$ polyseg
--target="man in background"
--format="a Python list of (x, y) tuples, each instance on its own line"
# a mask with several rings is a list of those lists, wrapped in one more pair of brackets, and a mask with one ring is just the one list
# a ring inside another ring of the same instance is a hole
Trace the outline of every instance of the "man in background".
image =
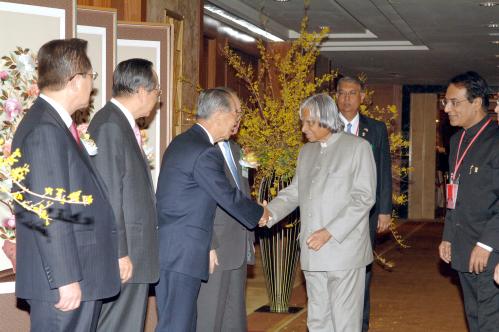
[(170, 144), (163, 158), (157, 189), (157, 206), (159, 226), (160, 260), (160, 281), (156, 289), (159, 322), (156, 331), (196, 331), (197, 298), (202, 280), (208, 280), (209, 251), (213, 235), (213, 223), (217, 204), (234, 217), (243, 225), (249, 229), (254, 228), (257, 224), (264, 225), (268, 219), (268, 211), (248, 198), (239, 190), (231, 185), (224, 172), (224, 158), (218, 146), (213, 145), (229, 138), (238, 119), (234, 98), (224, 89), (208, 89), (201, 93), (198, 100), (197, 123), (187, 131), (176, 137)]
[(497, 252), (499, 245), (499, 126), (487, 115), (489, 103), (487, 82), (479, 75), (471, 71), (456, 76), (450, 80), (443, 103), (451, 125), (463, 128), (451, 137), (449, 158), (450, 178), (446, 187), (447, 199), (447, 211), (442, 241), (439, 247), (439, 253), (442, 260), (447, 263), (451, 263), (452, 268), (458, 271), (462, 291), (469, 330), (473, 332), (484, 331), (496, 331), (499, 324), (499, 289), (493, 279), (494, 268), (499, 260)]
[[(210, 255), (210, 275), (208, 281), (202, 283), (197, 301), (198, 315), (196, 330), (208, 332), (223, 331), (239, 331), (243, 332), (247, 330), (245, 291), (247, 271), (247, 264), (254, 264), (255, 257), (254, 252), (254, 234), (221, 208), (217, 207), (214, 221), (213, 234)], [(239, 162), (241, 158), (241, 148), (235, 141), (230, 139), (216, 143), (223, 154), (225, 175), (233, 187), (243, 192), (246, 196), (250, 198), (250, 189), (248, 181), (248, 172), (242, 168)], [(242, 115), (240, 101), (235, 92), (227, 88), (222, 88), (231, 94), (239, 117)], [(239, 118), (231, 133), (232, 137), (238, 134), (239, 125)]]
[[(337, 88), (337, 101), (341, 119), (344, 124), (344, 131), (351, 134), (364, 138), (370, 143), (372, 148), (376, 167), (377, 182), (376, 191), (376, 202), (369, 214), (369, 226), (371, 243), (374, 251), (376, 241), (376, 232), (380, 233), (384, 232), (388, 229), (391, 222), (392, 206), (392, 179), (390, 150), (386, 126), (383, 122), (372, 119), (359, 113), (359, 108), (365, 97), (364, 87), (361, 81), (352, 77), (343, 77), (338, 81)], [(362, 331), (366, 332), (369, 328), (370, 304), (370, 285), (372, 277), (372, 263), (366, 267), (366, 280)]]
[(156, 74), (150, 61), (143, 59), (129, 59), (118, 64), (113, 74), (113, 97), (92, 119), (88, 131), (98, 146), (98, 154), (91, 158), (107, 186), (118, 230), (118, 249), (121, 283), (121, 294), (105, 301), (99, 319), (98, 331), (138, 332), (143, 331), (147, 304), (149, 285), (158, 281), (159, 275), (159, 260), (157, 230), (157, 219), (154, 190), (149, 166), (143, 152), (140, 131), (135, 121), (137, 118), (147, 117), (156, 106), (161, 92)]
[[(17, 258), (16, 297), (26, 299), (30, 306), (31, 331), (49, 332), (64, 331), (87, 332), (96, 330), (102, 299), (117, 295), (120, 286), (115, 222), (104, 184), (92, 166), (90, 158), (81, 141), (71, 116), (74, 112), (88, 106), (93, 80), (97, 77), (86, 54), (87, 41), (79, 39), (63, 40), (53, 40), (43, 45), (38, 53), (38, 83), (41, 93), (23, 119), (15, 133), (12, 146), (13, 150), (19, 148), (22, 154), (19, 165), (29, 164), (31, 168), (23, 184), (33, 192), (43, 194), (47, 188), (64, 188), (66, 193), (81, 191), (85, 195), (92, 195), (93, 201), (91, 205), (60, 204), (54, 201), (49, 212), (51, 223), (47, 225), (34, 213), (16, 204)], [(40, 199), (33, 195), (26, 195), (26, 200), (35, 203)]]

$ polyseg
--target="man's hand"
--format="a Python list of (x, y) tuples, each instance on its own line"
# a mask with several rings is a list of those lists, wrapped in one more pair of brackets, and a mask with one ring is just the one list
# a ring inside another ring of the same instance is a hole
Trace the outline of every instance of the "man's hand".
[(209, 273), (212, 274), (214, 273), (215, 269), (215, 267), (219, 265), (218, 260), (218, 258), (215, 250), (210, 250), (209, 255)]
[(391, 223), (391, 215), (389, 214), (379, 214), (378, 217), (377, 232), (380, 233), (387, 231)]
[(473, 249), (471, 253), (469, 265), (469, 273), (473, 272), (476, 274), (482, 273), (487, 265), (487, 264), (490, 254), (490, 252), (483, 248), (477, 245), (473, 248)]
[(306, 244), (307, 244), (309, 249), (316, 251), (320, 250), (321, 248), (332, 236), (325, 228), (323, 228), (311, 234), (309, 238), (306, 240)]
[(497, 264), (495, 268), (494, 275), (494, 280), (498, 285), (499, 283), (499, 264)]
[(124, 283), (128, 282), (131, 278), (133, 274), (133, 266), (132, 262), (129, 257), (130, 256), (125, 256), (119, 259), (119, 266), (121, 282)]
[(81, 298), (81, 291), (80, 287), (79, 282), (75, 282), (70, 284), (59, 287), (59, 292), (60, 298), (59, 302), (54, 305), (55, 308), (62, 311), (70, 311), (76, 309), (80, 306)]
[(258, 224), (259, 227), (265, 227), (268, 222), (270, 218), (270, 212), (267, 207), (267, 201), (265, 200), (261, 203), (257, 203), (260, 205), (264, 208), (264, 211), (260, 220)]
[(451, 262), (451, 242), (446, 241), (442, 241), (439, 246), (439, 255), (442, 260), (448, 264)]

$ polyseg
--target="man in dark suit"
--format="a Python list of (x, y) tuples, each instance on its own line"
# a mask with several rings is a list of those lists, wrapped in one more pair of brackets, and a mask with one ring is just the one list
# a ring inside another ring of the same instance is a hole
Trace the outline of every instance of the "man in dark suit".
[[(212, 242), (210, 253), (210, 273), (209, 280), (201, 285), (197, 303), (198, 314), (196, 330), (205, 332), (216, 331), (239, 331), (243, 332), (247, 330), (245, 292), (247, 269), (247, 264), (253, 264), (255, 259), (253, 241), (254, 243), (254, 234), (221, 208), (217, 207), (214, 222)], [(239, 162), (241, 155), (241, 147), (234, 141), (231, 139), (217, 143), (224, 157), (224, 168), (225, 174), (232, 186), (242, 191), (246, 196), (250, 198), (250, 190), (248, 180), (248, 171), (243, 169)], [(242, 115), (240, 101), (234, 91), (224, 88), (233, 97), (238, 113)], [(232, 135), (236, 135), (239, 127), (239, 120), (232, 131)]]
[[(383, 122), (372, 119), (359, 113), (359, 107), (365, 96), (363, 84), (360, 80), (352, 77), (343, 77), (338, 81), (337, 88), (337, 102), (340, 113), (340, 117), (345, 125), (344, 131), (363, 138), (370, 143), (372, 148), (376, 166), (377, 183), (376, 190), (376, 203), (370, 212), (369, 225), (371, 242), (374, 250), (376, 239), (376, 232), (381, 233), (387, 230), (391, 222), (392, 204), (392, 179), (390, 150), (386, 125)], [(363, 331), (368, 331), (369, 327), (370, 303), (370, 286), (372, 274), (372, 263), (366, 269), (366, 283), (364, 300)]]
[(494, 269), (499, 260), (499, 127), (488, 114), (489, 101), (488, 96), (489, 90), (487, 82), (476, 72), (466, 72), (451, 79), (442, 102), (449, 117), (450, 125), (462, 128), (451, 137), (449, 155), (450, 180), (446, 187), (447, 199), (447, 210), (442, 241), (439, 247), (439, 255), (444, 262), (451, 263), (452, 268), (458, 272), (463, 296), (469, 331), (474, 332), (497, 331), (499, 324), (499, 287), (493, 281)]
[(238, 116), (233, 98), (229, 93), (221, 89), (208, 89), (201, 93), (198, 102), (197, 116), (198, 120), (194, 126), (184, 133), (176, 137), (170, 144), (163, 158), (157, 189), (157, 204), (159, 227), (160, 257), (160, 280), (156, 290), (159, 322), (156, 331), (196, 331), (196, 301), (202, 280), (208, 280), (209, 251), (212, 237), (214, 216), (217, 204), (250, 230), (259, 223), (264, 226), (268, 218), (268, 212), (231, 185), (224, 172), (224, 161), (222, 153), (215, 143), (229, 138), (236, 123)]
[(118, 232), (118, 247), (120, 274), (122, 282), (121, 291), (119, 295), (104, 302), (98, 325), (98, 331), (138, 332), (143, 330), (146, 312), (149, 284), (157, 282), (159, 275), (159, 261), (157, 231), (157, 219), (154, 189), (148, 164), (142, 149), (140, 132), (135, 120), (142, 117), (147, 117), (157, 104), (160, 91), (157, 76), (150, 61), (143, 59), (132, 59), (120, 62), (113, 73), (113, 98), (94, 116), (88, 129), (89, 133), (95, 140), (100, 152), (92, 158), (107, 187), (116, 221)]
[[(117, 253), (117, 242), (114, 218), (104, 185), (91, 163), (89, 156), (78, 136), (71, 114), (88, 105), (93, 79), (97, 77), (86, 54), (87, 42), (79, 39), (50, 41), (42, 46), (38, 54), (38, 83), (41, 93), (18, 127), (13, 140), (13, 149), (20, 148), (22, 155), (20, 165), (28, 163), (31, 167), (24, 184), (34, 192), (44, 193), (46, 187), (63, 188), (68, 192), (81, 190), (85, 194), (93, 195), (93, 202), (90, 206), (61, 204), (54, 203), (50, 212), (51, 224), (45, 227), (38, 216), (19, 206), (16, 207), (17, 233), (17, 261), (16, 296), (27, 300), (30, 306), (31, 331), (95, 331), (101, 304), (100, 300), (117, 294), (120, 286)], [(25, 198), (36, 203), (39, 199), (31, 194)]]

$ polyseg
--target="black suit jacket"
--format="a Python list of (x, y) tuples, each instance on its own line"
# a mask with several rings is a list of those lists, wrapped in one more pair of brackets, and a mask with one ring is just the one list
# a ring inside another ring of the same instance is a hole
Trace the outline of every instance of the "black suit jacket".
[(208, 278), (209, 249), (212, 237), (214, 215), (218, 204), (248, 228), (254, 228), (263, 214), (263, 208), (249, 199), (242, 193), (230, 185), (224, 172), (224, 163), (223, 156), (218, 147), (211, 144), (205, 131), (198, 125), (194, 125), (192, 128), (176, 137), (170, 144), (164, 155), (159, 176), (157, 192), (157, 206), (159, 226), (160, 256), (160, 268), (184, 274), (204, 280)]
[[(491, 255), (487, 266), (494, 268), (493, 261), (499, 259), (499, 245), (499, 128), (496, 122), (491, 121), (469, 150), (458, 171), (459, 185), (455, 209), (447, 209), (443, 236), (443, 240), (451, 242), (452, 268), (462, 272), (468, 272), (471, 252), (478, 241), (495, 249), (496, 255)], [(449, 163), (451, 172), (454, 171), (458, 146), (463, 130), (463, 128), (451, 137), (450, 144)], [(467, 130), (468, 134), (464, 138), (460, 152), (460, 157), (474, 136), (490, 117), (485, 117), (482, 121)]]
[[(120, 285), (117, 256), (117, 236), (114, 224), (114, 217), (102, 181), (92, 165), (88, 155), (84, 148), (78, 145), (63, 121), (54, 109), (42, 98), (38, 98), (21, 122), (15, 134), (12, 149), (20, 148), (22, 155), (19, 165), (30, 164), (30, 170), (24, 182), (27, 187), (38, 193), (44, 193), (46, 187), (63, 188), (70, 192), (81, 190), (83, 194), (93, 195), (93, 203), (89, 206), (62, 204), (53, 204), (50, 214), (54, 221), (48, 226), (43, 226), (38, 216), (16, 205), (17, 235), (17, 260), (16, 295), (21, 298), (57, 302), (59, 298), (58, 288), (74, 282), (80, 282), (83, 301), (93, 300), (111, 297), (118, 293)], [(36, 202), (38, 198), (27, 195), (26, 199)]]
[(111, 204), (115, 215), (118, 232), (118, 247), (119, 257), (130, 256), (133, 264), (133, 276), (128, 283), (155, 283), (159, 277), (159, 262), (156, 207), (155, 195), (149, 167), (128, 120), (122, 112), (115, 104), (108, 102), (93, 118), (88, 130), (98, 147), (98, 154), (90, 158), (101, 175), (108, 189)]
[[(221, 207), (217, 207), (215, 215), (213, 231), (212, 248), (216, 250), (219, 264), (216, 268), (218, 270), (230, 270), (238, 268), (247, 263), (254, 263), (254, 254), (253, 249), (254, 233), (242, 225)], [(241, 186), (240, 190), (248, 197), (250, 197), (250, 190), (247, 175), (243, 176), (242, 168), (239, 162), (241, 155), (241, 150), (238, 144), (231, 140), (229, 140), (232, 153), (237, 168)], [(237, 186), (231, 172), (224, 158), (224, 171), (226, 176), (233, 188), (237, 188)]]
[(377, 183), (376, 190), (376, 202), (370, 213), (370, 232), (371, 240), (374, 247), (378, 218), (378, 214), (392, 214), (392, 176), (390, 150), (386, 125), (383, 122), (372, 119), (363, 115), (359, 114), (359, 136), (365, 139), (370, 143), (372, 148), (376, 166)]

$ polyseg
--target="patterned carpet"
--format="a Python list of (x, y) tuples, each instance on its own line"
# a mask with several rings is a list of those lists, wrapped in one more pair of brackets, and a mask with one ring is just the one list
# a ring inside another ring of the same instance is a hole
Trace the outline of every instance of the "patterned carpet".
[[(457, 276), (445, 263), (441, 263), (438, 257), (437, 249), (441, 236), (443, 224), (438, 222), (407, 222), (399, 226), (398, 231), (405, 239), (410, 248), (404, 249), (399, 248), (389, 235), (382, 238), (377, 248), (378, 253), (396, 264), (392, 271), (383, 270), (378, 264), (374, 268), (372, 295), (371, 332), (386, 332), (391, 331), (402, 332), (467, 332), (463, 308)], [(306, 332), (306, 295), (304, 286), (300, 281), (293, 291), (291, 305), (305, 307), (297, 314), (277, 314), (254, 312), (249, 314), (248, 318), (249, 324), (248, 328), (250, 332), (273, 331), (285, 331)], [(248, 286), (249, 290), (258, 282), (249, 277)], [(247, 296), (251, 297), (251, 290)]]

